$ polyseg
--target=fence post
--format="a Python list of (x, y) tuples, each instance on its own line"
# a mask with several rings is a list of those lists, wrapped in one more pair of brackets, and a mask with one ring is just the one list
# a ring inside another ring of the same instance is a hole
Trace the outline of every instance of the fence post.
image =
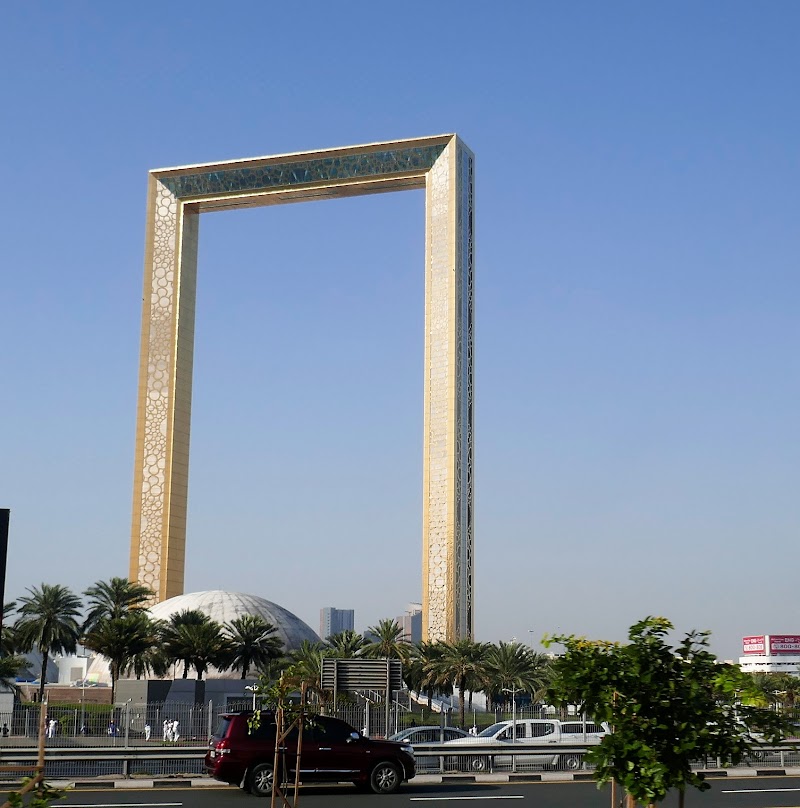
[(130, 706), (131, 700), (129, 699), (125, 705), (125, 748), (127, 749), (129, 746), (130, 718)]
[(207, 723), (208, 727), (208, 732), (207, 736), (209, 743), (213, 735), (213, 729), (212, 725), (213, 721), (213, 700), (209, 700), (208, 707), (208, 719)]

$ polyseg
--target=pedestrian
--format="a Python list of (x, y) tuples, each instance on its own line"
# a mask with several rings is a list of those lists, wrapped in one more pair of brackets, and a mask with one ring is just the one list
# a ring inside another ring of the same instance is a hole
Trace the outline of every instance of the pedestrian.
[(8, 738), (9, 734), (9, 730), (8, 726), (5, 722), (2, 726), (2, 737), (4, 738)]
[(51, 739), (55, 737), (56, 731), (56, 723), (55, 719), (49, 719), (47, 726), (47, 738)]
[(178, 728), (180, 724), (176, 718), (172, 723), (171, 738), (173, 742), (177, 743), (180, 737)]
[(164, 742), (171, 740), (171, 720), (165, 719), (163, 723), (163, 738)]
[(144, 730), (144, 735), (145, 741), (149, 741), (151, 736), (151, 727), (149, 723), (145, 723)]
[(113, 737), (117, 737), (118, 731), (117, 726), (114, 720), (112, 719), (109, 724), (107, 732), (109, 736)]

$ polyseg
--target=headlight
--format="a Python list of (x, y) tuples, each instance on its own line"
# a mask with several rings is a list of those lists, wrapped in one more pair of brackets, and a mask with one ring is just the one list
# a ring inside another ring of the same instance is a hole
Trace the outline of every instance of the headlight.
[(409, 754), (413, 757), (414, 755), (414, 749), (412, 745), (404, 745), (400, 748)]

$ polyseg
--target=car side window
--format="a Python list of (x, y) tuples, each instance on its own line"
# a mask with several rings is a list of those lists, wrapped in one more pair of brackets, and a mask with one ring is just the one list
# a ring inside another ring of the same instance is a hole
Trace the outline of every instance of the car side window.
[(538, 723), (532, 725), (532, 737), (542, 737), (553, 734), (555, 729), (554, 724), (547, 722), (549, 723)]
[(272, 721), (264, 721), (262, 720), (258, 727), (249, 732), (250, 736), (251, 737), (258, 740), (274, 740), (276, 736), (276, 724)]
[(309, 722), (309, 726), (304, 727), (304, 733), (309, 732), (311, 739), (318, 742), (342, 743), (347, 741), (354, 730), (346, 723), (334, 719), (323, 717), (319, 717)]

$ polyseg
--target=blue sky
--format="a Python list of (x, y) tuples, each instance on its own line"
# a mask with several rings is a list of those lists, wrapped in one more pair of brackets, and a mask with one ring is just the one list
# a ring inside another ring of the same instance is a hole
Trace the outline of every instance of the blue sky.
[[(12, 508), (7, 597), (45, 581), (83, 590), (97, 580), (127, 573), (129, 544), (147, 170), (154, 168), (454, 132), (476, 153), (477, 231), (476, 455), (476, 627), (479, 640), (537, 639), (553, 630), (616, 639), (646, 614), (666, 615), (682, 630), (711, 629), (716, 652), (735, 658), (744, 634), (800, 632), (793, 567), (800, 519), (798, 485), (800, 109), (797, 98), (799, 5), (792, 2), (406, 3), (7, 3), (0, 28), (0, 88), (2, 92), (2, 362), (0, 506)], [(202, 219), (186, 591), (221, 588), (252, 592), (284, 605), (317, 629), (320, 606), (355, 608), (357, 629), (398, 614), (420, 596), (424, 195), (412, 192), (209, 215)]]

